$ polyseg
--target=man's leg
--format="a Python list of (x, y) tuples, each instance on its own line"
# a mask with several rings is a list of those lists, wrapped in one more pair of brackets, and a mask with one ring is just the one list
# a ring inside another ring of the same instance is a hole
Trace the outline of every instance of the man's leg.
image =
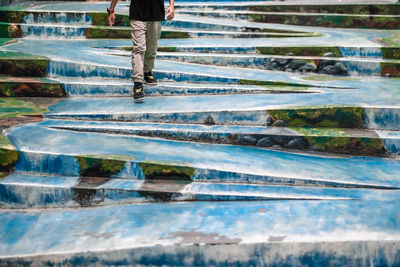
[(132, 57), (132, 65), (133, 73), (132, 78), (134, 82), (143, 82), (144, 75), (143, 72), (143, 67), (145, 55), (146, 47), (146, 22), (139, 21), (135, 20), (130, 20), (131, 35), (133, 44)]
[(143, 69), (145, 74), (148, 73), (152, 74), (151, 73), (151, 72), (154, 67), (154, 63), (156, 56), (158, 44), (158, 39), (160, 38), (161, 34), (161, 21), (153, 21), (149, 22), (146, 22), (147, 26), (146, 43), (146, 50), (144, 58), (144, 67)]

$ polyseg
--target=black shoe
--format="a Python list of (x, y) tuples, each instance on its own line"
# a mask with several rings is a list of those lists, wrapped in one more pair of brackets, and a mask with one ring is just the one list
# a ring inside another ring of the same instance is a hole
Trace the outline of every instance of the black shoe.
[(148, 73), (144, 73), (144, 79), (148, 85), (155, 85), (157, 84), (157, 80), (154, 77), (152, 73), (153, 72), (146, 72)]
[(144, 98), (143, 88), (143, 84), (140, 82), (134, 82), (134, 93), (133, 97), (135, 102), (143, 102)]

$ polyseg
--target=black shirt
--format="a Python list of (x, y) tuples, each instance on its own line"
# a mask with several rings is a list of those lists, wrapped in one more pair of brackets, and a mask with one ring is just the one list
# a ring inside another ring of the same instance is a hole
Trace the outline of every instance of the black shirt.
[(131, 0), (130, 9), (130, 14), (129, 18), (132, 19), (142, 21), (161, 21), (165, 20), (165, 13), (164, 0)]

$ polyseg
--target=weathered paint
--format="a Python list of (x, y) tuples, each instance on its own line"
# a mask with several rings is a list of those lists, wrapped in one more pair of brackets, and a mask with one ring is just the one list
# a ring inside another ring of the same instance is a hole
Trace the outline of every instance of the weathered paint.
[(169, 180), (190, 181), (196, 169), (190, 167), (175, 165), (168, 164), (164, 163), (146, 162), (141, 162), (140, 165), (145, 176), (145, 179), (154, 180)]
[(32, 78), (22, 78), (20, 79), (16, 78), (4, 77), (0, 77), (0, 97), (66, 97), (66, 93), (63, 87), (60, 83), (44, 79)]
[(0, 134), (0, 170), (1, 172), (13, 170), (15, 162), (19, 159), (19, 153), (6, 136)]
[(113, 155), (81, 155), (76, 157), (79, 164), (80, 172), (80, 176), (87, 177), (110, 177), (115, 176), (120, 173), (124, 166), (125, 162), (127, 158), (133, 159), (133, 157)]
[(48, 111), (48, 109), (46, 108), (42, 108), (35, 104), (34, 101), (22, 99), (19, 99), (11, 97), (7, 98), (0, 98), (0, 119), (15, 117), (23, 115), (39, 115), (43, 113)]
[(0, 71), (2, 75), (16, 76), (35, 77), (41, 77), (46, 76), (47, 72), (46, 70), (49, 63), (49, 59), (39, 56), (29, 55), (22, 53), (10, 52), (6, 52), (0, 51)]
[(306, 109), (303, 108), (275, 110), (267, 110), (268, 114), (275, 120), (283, 120), (290, 126), (310, 127), (347, 128), (365, 128), (364, 108), (356, 107), (328, 107), (310, 107)]

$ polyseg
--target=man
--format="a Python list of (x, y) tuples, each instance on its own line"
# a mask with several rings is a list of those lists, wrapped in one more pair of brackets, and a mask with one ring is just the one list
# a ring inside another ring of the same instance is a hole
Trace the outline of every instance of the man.
[[(157, 82), (152, 73), (157, 50), (158, 43), (161, 33), (161, 21), (165, 20), (165, 13), (164, 0), (131, 0), (129, 16), (132, 40), (133, 41), (132, 62), (133, 73), (132, 78), (134, 82), (134, 98), (135, 102), (142, 102), (144, 97), (143, 88), (143, 81), (150, 85), (155, 85)], [(119, 0), (112, 0), (109, 10), (107, 8), (109, 25), (113, 26), (115, 22), (114, 8)], [(167, 19), (174, 19), (174, 0), (169, 0), (169, 6), (167, 10)]]

